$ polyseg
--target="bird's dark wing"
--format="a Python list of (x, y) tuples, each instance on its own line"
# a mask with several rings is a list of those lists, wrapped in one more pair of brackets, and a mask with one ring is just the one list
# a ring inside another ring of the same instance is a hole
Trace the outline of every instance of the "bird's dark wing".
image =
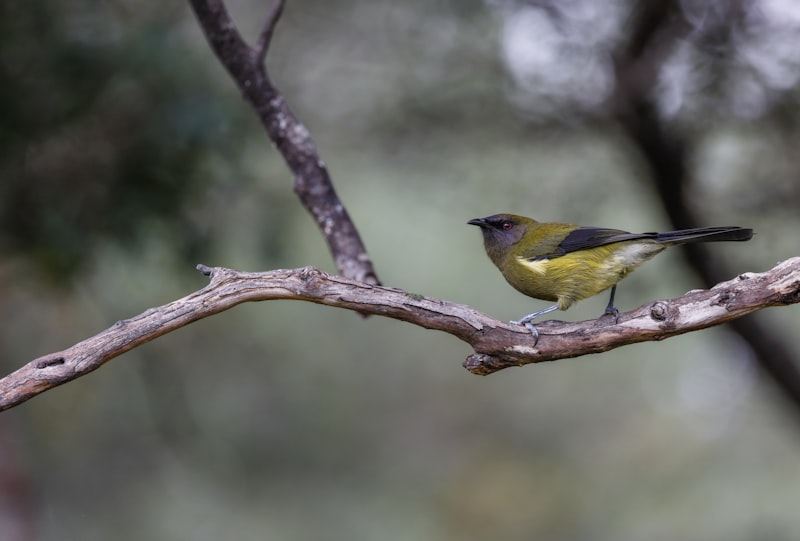
[(572, 252), (589, 249), (596, 247), (623, 241), (647, 238), (657, 239), (657, 233), (630, 233), (625, 231), (613, 229), (592, 227), (579, 227), (568, 234), (555, 248), (552, 252), (534, 257), (529, 259), (532, 261), (556, 258)]

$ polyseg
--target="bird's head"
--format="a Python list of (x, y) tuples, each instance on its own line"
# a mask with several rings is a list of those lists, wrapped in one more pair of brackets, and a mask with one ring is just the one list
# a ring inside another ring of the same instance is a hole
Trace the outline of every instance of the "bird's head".
[(490, 258), (496, 263), (506, 255), (511, 247), (521, 240), (530, 227), (538, 223), (531, 218), (510, 214), (498, 214), (488, 217), (469, 220), (467, 224), (479, 226), (483, 235), (485, 249)]

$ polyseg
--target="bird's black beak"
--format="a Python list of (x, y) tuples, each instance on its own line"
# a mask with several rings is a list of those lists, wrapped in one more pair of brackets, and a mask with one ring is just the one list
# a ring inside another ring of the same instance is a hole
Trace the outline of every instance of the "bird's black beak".
[(472, 219), (467, 222), (467, 224), (482, 227), (483, 227), (488, 224), (487, 223), (485, 218), (475, 218), (477, 219)]

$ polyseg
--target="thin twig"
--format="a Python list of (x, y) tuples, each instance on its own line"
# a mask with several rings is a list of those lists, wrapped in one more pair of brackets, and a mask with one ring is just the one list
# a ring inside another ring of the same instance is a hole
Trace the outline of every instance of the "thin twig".
[(424, 328), (446, 332), (471, 345), (475, 351), (463, 364), (472, 373), (484, 375), (509, 367), (573, 357), (605, 351), (632, 343), (654, 341), (724, 323), (766, 307), (800, 303), (800, 256), (780, 264), (765, 273), (740, 275), (709, 290), (696, 290), (676, 299), (651, 302), (619, 316), (618, 321), (606, 318), (575, 323), (548, 321), (537, 324), (541, 337), (537, 345), (525, 327), (499, 321), (465, 305), (356, 281), (329, 274), (311, 267), (255, 273), (198, 266), (211, 280), (208, 286), (183, 298), (119, 322), (104, 331), (67, 349), (38, 358), (0, 380), (0, 410), (11, 408), (49, 389), (85, 375), (125, 352), (167, 333), (245, 302), (279, 299), (299, 300), (402, 320)]
[(263, 65), (273, 36), (276, 25), (281, 16), (285, 4), (285, 0), (274, 0), (273, 4), (268, 13), (254, 49), (254, 56), (256, 64)]

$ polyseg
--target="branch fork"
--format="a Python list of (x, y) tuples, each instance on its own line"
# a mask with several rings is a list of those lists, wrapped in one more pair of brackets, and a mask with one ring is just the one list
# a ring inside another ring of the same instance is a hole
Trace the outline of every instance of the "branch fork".
[(188, 0), (211, 47), (259, 118), (272, 143), (280, 153), (294, 177), (293, 189), (306, 209), (313, 217), (325, 239), (338, 270), (344, 276), (374, 284), (380, 283), (365, 246), (348, 212), (336, 193), (328, 171), (308, 130), (289, 107), (283, 96), (270, 79), (265, 61), (276, 27), (284, 8), (285, 0), (274, 0), (254, 47), (249, 46), (239, 32), (221, 0)]

